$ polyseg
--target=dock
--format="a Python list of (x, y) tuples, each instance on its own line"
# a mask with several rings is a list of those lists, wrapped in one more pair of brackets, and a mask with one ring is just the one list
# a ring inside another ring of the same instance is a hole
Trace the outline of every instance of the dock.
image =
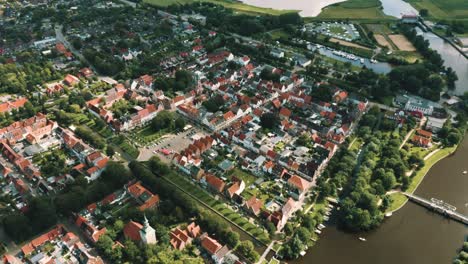
[(414, 202), (429, 209), (442, 215), (446, 217), (464, 224), (468, 226), (468, 217), (460, 213), (456, 212), (456, 207), (450, 205), (440, 200), (433, 198), (430, 200), (425, 199), (416, 195), (407, 193), (403, 193), (409, 200)]

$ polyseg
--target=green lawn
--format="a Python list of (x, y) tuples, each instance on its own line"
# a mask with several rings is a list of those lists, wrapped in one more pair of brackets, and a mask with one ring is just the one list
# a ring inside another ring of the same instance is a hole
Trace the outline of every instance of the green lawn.
[(407, 200), (406, 196), (401, 193), (398, 192), (390, 194), (390, 198), (391, 197), (393, 202), (392, 203), (386, 211), (386, 212), (390, 212), (394, 211), (398, 209), (407, 202), (408, 198)]
[(279, 29), (268, 32), (268, 33), (274, 41), (275, 40), (282, 38), (287, 38), (291, 36), (289, 33), (282, 29)]
[(230, 175), (229, 177), (235, 176), (238, 178), (242, 179), (245, 183), (246, 187), (250, 186), (253, 183), (257, 180), (257, 177), (254, 176), (249, 173), (242, 170), (238, 168), (234, 168), (230, 173)]
[(127, 139), (123, 139), (122, 137), (116, 137), (112, 139), (112, 142), (118, 146), (125, 152), (130, 156), (135, 159), (139, 156), (139, 150), (134, 146), (130, 143), (129, 143)]
[(327, 7), (319, 14), (318, 18), (329, 19), (371, 19), (390, 18), (385, 15), (381, 9), (381, 4), (379, 0), (348, 0), (348, 1), (340, 3), (335, 4)]
[(415, 8), (419, 10), (424, 9), (428, 9), (430, 18), (441, 19), (468, 19), (468, 0), (404, 0), (415, 7)]
[(242, 2), (227, 0), (202, 0), (198, 1), (194, 0), (144, 0), (144, 2), (152, 5), (165, 7), (170, 5), (177, 4), (184, 4), (196, 2), (209, 2), (217, 4), (222, 5), (227, 8), (232, 9), (239, 12), (249, 14), (264, 14), (279, 15), (293, 12), (297, 12), (297, 10), (278, 10), (274, 9), (257, 7), (241, 3)]

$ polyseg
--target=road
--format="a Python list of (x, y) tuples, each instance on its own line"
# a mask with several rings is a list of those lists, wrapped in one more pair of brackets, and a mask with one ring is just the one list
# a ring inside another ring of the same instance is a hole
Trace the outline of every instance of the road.
[(55, 27), (56, 39), (58, 42), (62, 42), (65, 46), (67, 48), (78, 58), (82, 61), (86, 63), (86, 64), (91, 66), (89, 67), (96, 73), (98, 72), (94, 66), (83, 56), (81, 52), (75, 49), (68, 41), (63, 34), (63, 26), (61, 25), (56, 25)]

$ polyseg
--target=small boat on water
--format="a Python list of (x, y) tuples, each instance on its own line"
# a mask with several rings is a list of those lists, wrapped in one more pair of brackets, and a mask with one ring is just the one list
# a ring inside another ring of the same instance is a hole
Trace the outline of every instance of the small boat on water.
[(365, 238), (361, 237), (358, 238), (358, 239), (363, 242), (367, 241), (366, 240)]
[(468, 171), (466, 170), (464, 171), (463, 172), (464, 175), (468, 174)]
[(392, 216), (392, 212), (388, 212), (390, 213), (386, 213), (385, 216), (386, 217), (391, 217)]
[(301, 257), (302, 256), (305, 256), (306, 254), (306, 250), (305, 252), (304, 250), (300, 252)]
[(321, 234), (321, 231), (317, 229), (316, 228), (315, 233), (320, 234)]

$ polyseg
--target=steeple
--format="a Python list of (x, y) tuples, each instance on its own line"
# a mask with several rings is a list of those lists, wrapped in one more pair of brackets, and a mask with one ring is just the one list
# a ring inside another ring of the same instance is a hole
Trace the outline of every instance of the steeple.
[(145, 214), (144, 216), (144, 222), (143, 227), (140, 231), (140, 236), (144, 244), (156, 244), (157, 240), (156, 238), (155, 229), (152, 227), (151, 227), (147, 218)]

